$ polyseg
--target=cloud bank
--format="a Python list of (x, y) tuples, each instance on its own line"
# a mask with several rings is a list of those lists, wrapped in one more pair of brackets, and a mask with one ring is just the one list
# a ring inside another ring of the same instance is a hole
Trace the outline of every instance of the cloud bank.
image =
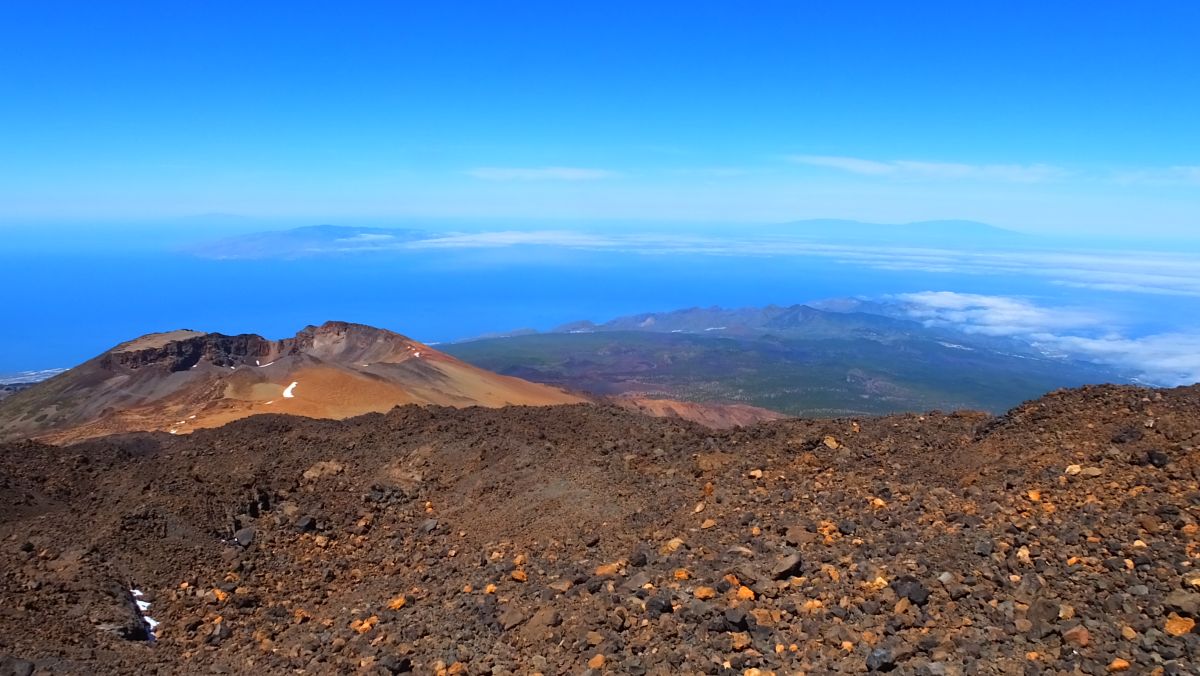
[(884, 161), (844, 156), (794, 155), (787, 158), (792, 162), (805, 165), (839, 170), (862, 175), (891, 177), (905, 179), (950, 180), (972, 180), (1023, 183), (1038, 183), (1067, 176), (1069, 172), (1062, 168), (1045, 164), (975, 164), (905, 160), (892, 160)]
[(944, 326), (968, 332), (1025, 339), (1049, 356), (1069, 356), (1106, 364), (1137, 373), (1138, 380), (1148, 384), (1171, 386), (1200, 382), (1200, 332), (1172, 332), (1133, 338), (1103, 331), (1108, 321), (1101, 313), (1074, 308), (1044, 307), (1026, 299), (1003, 296), (958, 293), (949, 291), (926, 291), (895, 296), (909, 316), (931, 326)]

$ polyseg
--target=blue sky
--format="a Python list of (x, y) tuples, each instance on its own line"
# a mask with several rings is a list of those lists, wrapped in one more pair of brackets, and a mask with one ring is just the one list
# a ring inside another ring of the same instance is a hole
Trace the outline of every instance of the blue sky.
[(13, 0), (0, 7), (0, 222), (154, 220), (217, 212), (309, 222), (399, 218), (620, 219), (751, 222), (830, 217), (892, 222), (941, 218), (972, 219), (1033, 232), (1194, 236), (1200, 221), (1200, 4), (1187, 2), (1004, 2), (370, 3), (114, 3)]

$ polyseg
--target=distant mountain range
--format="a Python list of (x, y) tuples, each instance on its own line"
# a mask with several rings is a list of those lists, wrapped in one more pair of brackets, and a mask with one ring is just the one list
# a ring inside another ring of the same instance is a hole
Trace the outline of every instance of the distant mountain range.
[(1091, 383), (1128, 381), (1122, 374), (1089, 363), (1050, 357), (1019, 341), (929, 327), (885, 313), (902, 314), (900, 307), (842, 298), (822, 304), (842, 311), (823, 310), (807, 305), (728, 309), (713, 307), (633, 315), (598, 324), (586, 321), (569, 323), (546, 333), (520, 333), (441, 346), (445, 351), (480, 367), (538, 382), (601, 394), (678, 399), (687, 401), (748, 404), (791, 415), (824, 416), (879, 414), (906, 411), (973, 409), (996, 413), (1055, 389)]
[[(455, 238), (457, 246), (467, 243), (471, 233), (452, 233), (417, 229), (322, 225), (315, 225), (289, 229), (258, 232), (192, 244), (184, 248), (185, 252), (204, 258), (217, 259), (288, 259), (322, 256), (376, 253), (400, 250), (416, 243)], [(842, 220), (818, 219), (770, 225), (760, 225), (739, 230), (737, 235), (769, 239), (783, 237), (796, 240), (849, 245), (901, 245), (929, 247), (1014, 246), (1037, 242), (1035, 237), (971, 221), (933, 221), (902, 224), (881, 224)], [(599, 236), (604, 242), (617, 243), (627, 236), (617, 231), (574, 239), (531, 239), (530, 242), (559, 242), (565, 246), (594, 246)], [(476, 242), (477, 246), (495, 246), (497, 241), (482, 237)], [(645, 246), (668, 246), (637, 239), (636, 243)], [(730, 236), (725, 232), (716, 238)]]
[(353, 254), (383, 250), (408, 242), (428, 237), (430, 233), (419, 230), (340, 226), (334, 225), (315, 225), (284, 230), (270, 231), (235, 236), (191, 245), (185, 248), (186, 252), (203, 258), (226, 259), (298, 258), (321, 255)]

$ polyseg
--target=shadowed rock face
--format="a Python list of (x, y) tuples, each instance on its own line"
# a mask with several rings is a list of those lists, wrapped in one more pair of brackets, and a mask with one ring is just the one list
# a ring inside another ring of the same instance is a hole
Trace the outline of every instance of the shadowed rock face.
[(257, 335), (248, 334), (233, 336), (211, 333), (172, 341), (160, 346), (135, 349), (117, 349), (102, 356), (100, 366), (106, 369), (128, 368), (133, 369), (155, 366), (160, 366), (172, 372), (188, 369), (202, 361), (207, 361), (216, 366), (230, 366), (251, 358), (263, 358), (277, 352), (284, 341), (269, 341)]
[[(50, 673), (514, 673), (799, 673), (1012, 674), (1038, 670), (1050, 673), (1195, 673), (1200, 613), (1200, 387), (1159, 390), (1109, 386), (1056, 392), (995, 418), (979, 413), (934, 413), (853, 420), (782, 420), (724, 432), (602, 405), (476, 409), (408, 406), (343, 421), (260, 415), (189, 435), (133, 434), (59, 447), (26, 442), (0, 446), (0, 660), (27, 661)], [(131, 587), (160, 624), (153, 647), (137, 639), (142, 621)]]
[(138, 368), (148, 366), (162, 366), (171, 371), (180, 371), (204, 361), (217, 366), (231, 366), (252, 360), (269, 361), (279, 357), (305, 354), (324, 359), (332, 360), (373, 357), (380, 358), (391, 357), (417, 343), (397, 334), (367, 326), (342, 322), (328, 322), (320, 326), (307, 326), (293, 337), (273, 341), (254, 334), (229, 336), (218, 333), (179, 332), (192, 334), (180, 338), (163, 341), (148, 337), (130, 342), (103, 355), (100, 362), (103, 368)]
[(0, 406), (0, 438), (35, 437), (57, 443), (128, 431), (157, 430), (180, 434), (258, 413), (289, 413), (314, 417), (340, 418), (411, 403), (465, 406), (537, 405), (569, 403), (583, 400), (553, 387), (535, 384), (478, 369), (399, 334), (347, 322), (328, 322), (320, 326), (308, 326), (289, 339), (273, 340), (250, 334), (232, 336), (183, 330), (146, 336), (120, 345), (84, 364), (5, 399)]

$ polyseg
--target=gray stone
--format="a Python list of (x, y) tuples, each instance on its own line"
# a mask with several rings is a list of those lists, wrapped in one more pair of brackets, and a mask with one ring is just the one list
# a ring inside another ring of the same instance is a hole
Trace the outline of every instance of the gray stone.
[(254, 529), (247, 527), (248, 528), (243, 528), (235, 532), (234, 537), (235, 541), (242, 547), (247, 547), (254, 542), (256, 533)]

